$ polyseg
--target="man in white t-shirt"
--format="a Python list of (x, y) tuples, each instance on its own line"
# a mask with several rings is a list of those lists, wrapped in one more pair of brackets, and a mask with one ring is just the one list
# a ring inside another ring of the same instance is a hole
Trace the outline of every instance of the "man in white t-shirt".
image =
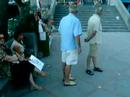
[[(102, 7), (100, 6), (94, 6), (96, 7), (95, 14), (94, 14), (90, 17), (88, 21), (88, 25), (87, 34), (88, 34), (86, 40), (85, 38), (85, 42), (89, 42), (89, 51), (87, 59), (87, 68), (86, 73), (89, 75), (94, 75), (94, 74), (93, 70), (99, 72), (103, 72), (103, 70), (102, 70), (98, 67), (97, 66), (97, 54), (100, 43), (101, 45), (101, 40), (102, 26), (100, 18), (100, 16), (102, 13)], [(92, 70), (90, 66), (91, 61), (91, 59), (94, 66), (94, 69)]]

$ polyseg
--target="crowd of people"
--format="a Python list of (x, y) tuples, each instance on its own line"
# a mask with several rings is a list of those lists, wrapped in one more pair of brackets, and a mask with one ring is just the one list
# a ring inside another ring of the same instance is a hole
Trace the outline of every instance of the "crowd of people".
[[(20, 88), (24, 86), (30, 85), (33, 88), (37, 90), (42, 90), (42, 87), (36, 83), (34, 79), (33, 72), (35, 72), (42, 76), (47, 76), (47, 73), (43, 71), (40, 71), (36, 68), (32, 64), (28, 62), (30, 55), (30, 54), (26, 52), (26, 45), (24, 44), (24, 40), (23, 29), (21, 25), (19, 25), (15, 28), (14, 35), (14, 39), (12, 43), (10, 48), (8, 48), (5, 44), (4, 37), (5, 39), (3, 32), (0, 31), (0, 77), (1, 79), (4, 75), (9, 76), (12, 84), (15, 88)], [(71, 68), (72, 66), (77, 64), (78, 62), (78, 56), (82, 51), (80, 37), (82, 34), (82, 29), (80, 21), (76, 16), (78, 12), (77, 5), (74, 3), (70, 3), (69, 8), (69, 14), (61, 19), (58, 30), (61, 36), (61, 49), (62, 55), (61, 60), (63, 64), (63, 82), (64, 86), (75, 86), (76, 84), (75, 77), (74, 79), (72, 75)], [(86, 73), (91, 76), (94, 75), (94, 71), (99, 72), (103, 72), (103, 70), (98, 66), (97, 61), (98, 54), (100, 43), (101, 45), (101, 40), (102, 26), (100, 17), (102, 14), (102, 7), (100, 3), (95, 4), (95, 13), (90, 17), (88, 21), (87, 36), (84, 40), (84, 41), (89, 43), (89, 49), (86, 66)], [(51, 34), (55, 29), (53, 25), (53, 21), (52, 19), (48, 19), (42, 20), (42, 17), (41, 12), (37, 12), (34, 16), (38, 26), (37, 27), (38, 32), (37, 35), (37, 43), (39, 44), (38, 49), (39, 47), (38, 52), (40, 52), (40, 57), (44, 57), (49, 56), (50, 52), (49, 50), (50, 46), (49, 43), (51, 35)], [(10, 76), (8, 73), (6, 68), (6, 70), (5, 71), (5, 67), (9, 67), (8, 71), (10, 71)], [(92, 60), (93, 66), (94, 64), (93, 68), (91, 68), (90, 64)], [(8, 65), (7, 63), (3, 62), (8, 62)]]
[[(44, 77), (48, 75), (48, 73), (47, 72), (38, 70), (36, 67), (29, 62), (29, 58), (31, 54), (35, 54), (34, 53), (31, 49), (31, 48), (28, 49), (25, 42), (27, 42), (28, 41), (24, 41), (24, 32), (29, 32), (27, 33), (34, 32), (37, 38), (33, 41), (36, 41), (36, 44), (34, 45), (38, 45), (38, 52), (36, 57), (40, 58), (42, 57), (46, 57), (50, 55), (51, 38), (51, 34), (55, 29), (55, 27), (53, 25), (53, 20), (50, 18), (42, 18), (42, 13), (38, 10), (37, 9), (36, 13), (32, 13), (31, 10), (26, 12), (26, 14), (21, 12), (20, 8), (25, 6), (22, 6), (27, 4), (22, 4), (22, 2), (16, 2), (19, 10), (20, 15), (19, 22), (15, 28), (13, 37), (13, 41), (11, 44), (11, 46), (8, 46), (5, 41), (6, 36), (5, 36), (3, 31), (1, 27), (0, 30), (0, 78), (9, 78), (13, 87), (16, 89), (22, 88), (29, 85), (32, 88), (38, 90), (42, 90), (42, 87), (35, 82), (34, 77), (34, 73), (36, 73), (41, 76)], [(6, 41), (8, 42), (7, 39)]]
[[(42, 87), (36, 84), (33, 77), (33, 72), (35, 72), (41, 76), (47, 76), (47, 73), (43, 71), (41, 71), (36, 68), (30, 63), (29, 64), (29, 60), (30, 54), (26, 52), (25, 54), (25, 49), (26, 49), (23, 41), (24, 37), (23, 34), (19, 28), (16, 28), (16, 30), (14, 34), (14, 39), (12, 44), (11, 45), (10, 49), (7, 49), (11, 52), (10, 55), (7, 51), (7, 50), (4, 40), (4, 36), (3, 33), (0, 33), (0, 63), (1, 61), (0, 67), (1, 67), (0, 69), (2, 70), (0, 74), (1, 78), (2, 78), (7, 75), (7, 71), (10, 71), (10, 75), (7, 77), (10, 77), (10, 80), (14, 88), (19, 89), (17, 88), (21, 88), (25, 86), (29, 85), (33, 88), (39, 90), (43, 89), (42, 88)], [(8, 70), (3, 68), (5, 68), (6, 67), (11, 67)], [(4, 61), (9, 62), (8, 64), (3, 62), (6, 62)], [(7, 66), (4, 66), (5, 65)]]

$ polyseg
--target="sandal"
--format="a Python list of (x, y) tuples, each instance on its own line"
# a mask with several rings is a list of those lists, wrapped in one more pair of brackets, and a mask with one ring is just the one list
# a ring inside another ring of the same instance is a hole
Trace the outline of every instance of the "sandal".
[(71, 81), (67, 82), (64, 82), (64, 86), (76, 86), (77, 85), (75, 81)]
[(103, 71), (101, 68), (97, 67), (96, 68), (95, 66), (94, 71), (100, 72), (104, 72)]
[[(72, 77), (69, 77), (70, 82), (71, 81), (75, 81), (76, 79), (71, 76)], [(63, 79), (62, 81), (64, 82), (66, 80)]]

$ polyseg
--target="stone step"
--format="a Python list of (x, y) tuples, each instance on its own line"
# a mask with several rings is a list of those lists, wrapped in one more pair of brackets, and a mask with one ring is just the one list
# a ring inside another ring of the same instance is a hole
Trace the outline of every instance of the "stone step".
[[(84, 13), (88, 12), (86, 13), (93, 12), (96, 10), (94, 8), (93, 10), (87, 9), (79, 9), (80, 11), (78, 12), (86, 12)], [(111, 13), (116, 12), (116, 13), (118, 12), (114, 10), (116, 9), (112, 9), (110, 10), (103, 10), (103, 13), (109, 13), (107, 12)], [(60, 12), (62, 13), (63, 12), (67, 13), (68, 11), (69, 13), (68, 9), (64, 9), (60, 8), (59, 9), (55, 11)], [(113, 11), (112, 12), (112, 10), (113, 10)]]
[[(118, 22), (122, 21), (121, 17), (118, 21), (116, 18), (117, 17), (111, 17), (113, 18), (109, 17), (103, 17), (102, 16), (101, 21), (105, 22), (109, 21)], [(90, 17), (86, 16), (87, 17), (77, 17), (82, 21), (83, 21), (87, 22)], [(59, 17), (55, 17), (55, 21), (57, 21), (61, 20), (61, 19), (63, 16)]]
[(103, 29), (103, 32), (107, 31), (107, 32), (111, 31), (109, 32), (129, 32), (126, 28), (122, 29), (123, 28), (119, 29), (120, 28), (117, 29), (112, 28), (108, 29)]
[[(124, 29), (103, 29), (103, 32), (130, 32), (128, 30)], [(81, 31), (86, 32), (88, 31), (84, 29)]]
[[(127, 27), (125, 26), (103, 26), (103, 29), (127, 29)], [(87, 26), (82, 26), (82, 29), (87, 29)], [(59, 25), (56, 25), (56, 27), (57, 29)]]
[[(117, 14), (111, 13), (113, 14), (106, 13), (108, 14), (103, 14), (102, 18), (103, 17), (110, 17), (119, 16), (119, 14)], [(92, 13), (88, 13), (90, 14), (86, 13), (81, 13), (76, 15), (81, 17), (90, 16), (94, 14)], [(55, 17), (61, 16), (64, 16), (68, 14), (69, 13), (57, 13), (56, 12)], [(84, 15), (83, 16), (83, 14), (84, 14)]]
[[(84, 10), (80, 9), (79, 8), (80, 11), (77, 12), (86, 12), (84, 13), (89, 12), (94, 12), (95, 10), (96, 9), (91, 10), (87, 9), (82, 9)], [(68, 9), (59, 9), (55, 11), (59, 12), (63, 11), (61, 12), (65, 11), (63, 12), (69, 12)], [(104, 13), (110, 12), (108, 13), (116, 12), (117, 14), (117, 11), (105, 10), (103, 10), (103, 14)], [(112, 10), (114, 10), (113, 8)]]
[[(111, 26), (116, 25), (114, 26), (118, 25), (116, 26), (120, 25), (124, 25), (125, 26), (124, 22), (122, 21), (114, 21), (110, 20), (112, 21), (104, 21), (103, 20), (102, 25), (109, 25)], [(88, 20), (80, 20), (82, 24), (83, 25), (87, 25), (88, 24)], [(56, 21), (55, 22), (56, 25), (59, 24), (59, 23), (61, 19), (60, 19)]]
[[(116, 18), (118, 16), (120, 18), (121, 18), (119, 14), (108, 14), (110, 15), (104, 14), (106, 15), (101, 16), (101, 18)], [(93, 15), (93, 13), (91, 14), (86, 14), (82, 13), (84, 14), (77, 14), (77, 17), (86, 18), (88, 18)], [(56, 18), (65, 16), (69, 13), (65, 13), (63, 14), (55, 14), (54, 18), (55, 17)]]
[[(103, 14), (101, 18), (102, 23), (103, 27), (103, 31), (109, 32), (110, 31), (115, 31), (115, 32), (119, 31), (122, 32), (120, 31), (128, 32), (128, 31), (127, 27), (126, 27), (124, 22), (120, 16), (118, 12), (114, 6), (103, 6)], [(88, 20), (92, 15), (94, 12), (94, 8), (91, 4), (91, 6), (79, 6), (79, 14), (78, 12), (77, 16), (81, 22), (83, 30), (84, 31), (86, 31)], [(68, 14), (68, 7), (66, 6), (57, 6), (57, 7), (54, 18), (55, 18), (55, 25), (57, 26), (59, 25), (59, 21), (60, 21), (62, 17)], [(119, 19), (116, 18), (119, 17)]]

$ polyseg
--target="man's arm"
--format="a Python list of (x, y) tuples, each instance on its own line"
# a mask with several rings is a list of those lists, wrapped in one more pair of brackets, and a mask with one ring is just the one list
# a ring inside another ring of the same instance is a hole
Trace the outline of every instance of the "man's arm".
[(81, 44), (80, 39), (80, 35), (78, 35), (77, 37), (76, 35), (76, 40), (78, 47), (78, 52), (80, 55), (81, 51)]
[(96, 35), (97, 31), (94, 31), (91, 35), (87, 37), (84, 41), (87, 42), (89, 41)]

